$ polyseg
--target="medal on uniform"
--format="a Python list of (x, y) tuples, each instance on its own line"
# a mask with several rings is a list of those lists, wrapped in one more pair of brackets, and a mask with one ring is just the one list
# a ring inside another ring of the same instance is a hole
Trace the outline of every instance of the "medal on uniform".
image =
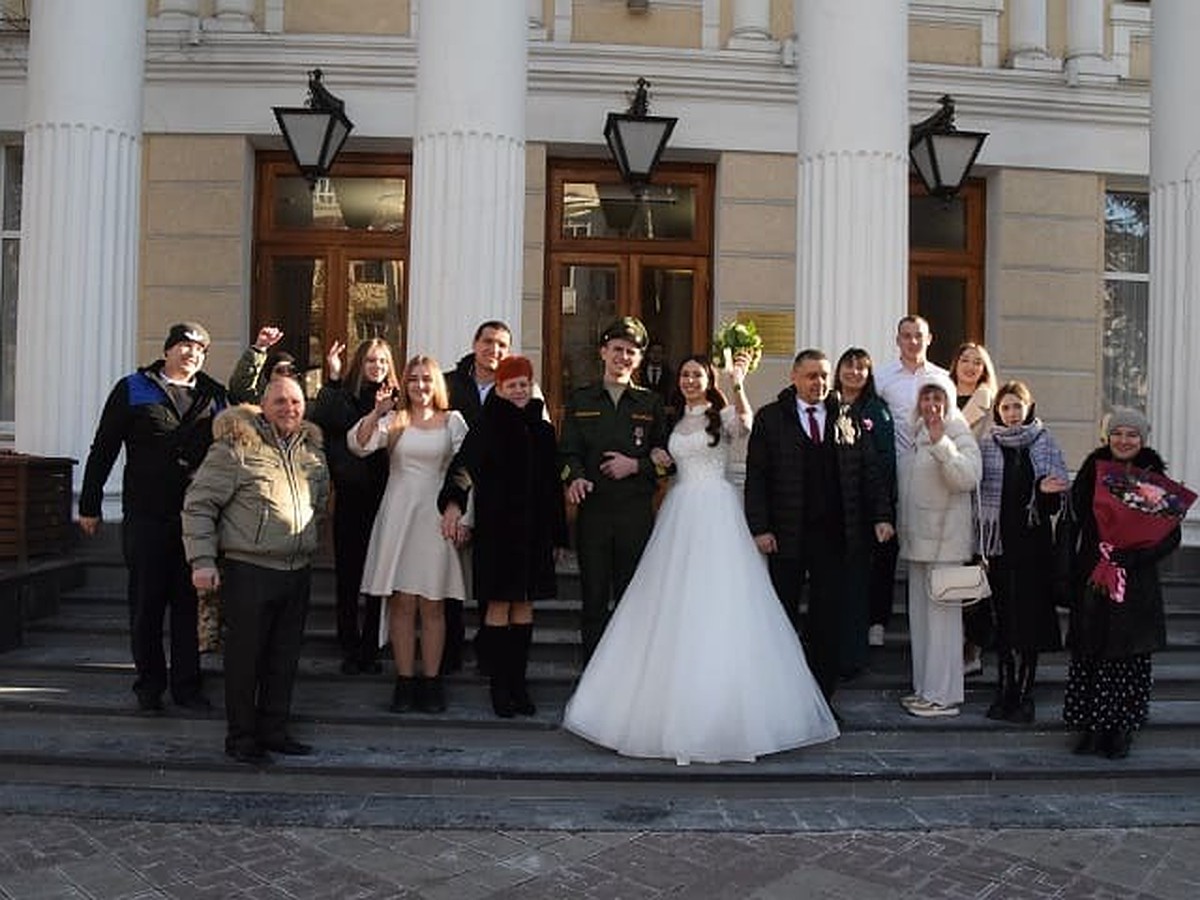
[(643, 446), (645, 434), (645, 430), (644, 427), (639, 425), (634, 427), (633, 432), (634, 446), (639, 448)]

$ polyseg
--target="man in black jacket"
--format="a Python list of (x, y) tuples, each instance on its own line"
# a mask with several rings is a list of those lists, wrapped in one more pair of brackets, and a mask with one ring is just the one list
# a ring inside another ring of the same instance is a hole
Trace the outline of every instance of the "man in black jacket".
[(849, 551), (869, 540), (887, 540), (894, 533), (891, 500), (882, 484), (872, 444), (848, 416), (841, 416), (838, 399), (830, 394), (831, 368), (828, 358), (819, 350), (807, 349), (796, 356), (791, 373), (792, 384), (756, 414), (748, 448), (744, 510), (758, 549), (767, 556), (772, 583), (793, 625), (799, 630), (800, 597), (806, 578), (809, 584), (807, 614), (803, 631), (809, 663), (826, 699), (831, 699), (838, 681), (844, 568)]
[[(176, 705), (203, 712), (211, 707), (201, 692), (197, 628), (197, 600), (183, 549), (180, 517), (185, 489), (212, 442), (212, 419), (226, 404), (225, 387), (201, 372), (210, 340), (206, 329), (195, 322), (172, 325), (164, 343), (164, 358), (121, 379), (109, 393), (87, 461), (79, 501), (80, 526), (87, 535), (95, 535), (100, 522), (103, 488), (123, 444), (126, 454), (122, 495), (122, 546), (127, 569), (132, 653), (137, 674), (133, 687), (141, 710), (154, 713), (163, 710), (162, 694), (169, 686)], [(163, 620), (170, 609), (170, 673), (163, 648)]]

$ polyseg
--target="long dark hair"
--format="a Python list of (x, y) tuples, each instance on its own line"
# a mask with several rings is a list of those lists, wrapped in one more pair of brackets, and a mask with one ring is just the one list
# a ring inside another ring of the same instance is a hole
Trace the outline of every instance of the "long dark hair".
[(705, 396), (710, 405), (705, 414), (707, 421), (705, 430), (710, 436), (710, 446), (717, 446), (721, 440), (722, 428), (720, 411), (727, 405), (727, 399), (717, 386), (717, 378), (711, 359), (702, 354), (694, 354), (680, 361), (677, 371), (676, 383), (673, 387), (669, 406), (678, 411), (671, 426), (681, 419), (687, 406), (678, 383), (685, 365), (690, 362), (695, 363), (702, 367), (708, 379), (708, 385)]
[(842, 353), (838, 360), (834, 370), (833, 390), (838, 394), (840, 400), (842, 389), (840, 371), (843, 365), (852, 362), (865, 362), (869, 371), (861, 392), (855, 403), (859, 403), (877, 396), (874, 375), (874, 364), (872, 358), (866, 349), (859, 347), (850, 347)]

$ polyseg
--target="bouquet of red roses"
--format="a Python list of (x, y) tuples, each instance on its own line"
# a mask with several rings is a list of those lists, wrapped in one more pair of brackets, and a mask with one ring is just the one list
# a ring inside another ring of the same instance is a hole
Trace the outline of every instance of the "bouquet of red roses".
[(1164, 540), (1179, 523), (1198, 497), (1196, 493), (1161, 474), (1115, 461), (1097, 461), (1093, 511), (1098, 529), (1101, 556), (1089, 578), (1089, 584), (1103, 591), (1116, 603), (1124, 602), (1126, 573), (1124, 568), (1113, 561), (1112, 554), (1116, 551), (1150, 548)]

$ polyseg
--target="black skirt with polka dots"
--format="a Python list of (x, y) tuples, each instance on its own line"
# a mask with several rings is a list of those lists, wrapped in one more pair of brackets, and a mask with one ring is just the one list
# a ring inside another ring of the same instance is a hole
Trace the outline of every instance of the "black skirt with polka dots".
[(1064, 699), (1063, 720), (1071, 727), (1096, 731), (1126, 731), (1139, 729), (1147, 720), (1152, 680), (1151, 655), (1143, 654), (1113, 659), (1094, 657), (1073, 657), (1070, 662)]

